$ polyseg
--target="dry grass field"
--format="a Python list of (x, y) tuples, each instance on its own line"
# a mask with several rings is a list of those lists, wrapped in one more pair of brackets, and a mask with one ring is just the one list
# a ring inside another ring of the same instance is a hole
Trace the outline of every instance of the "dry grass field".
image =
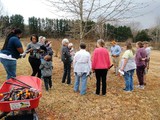
[[(160, 61), (160, 51), (152, 50), (150, 66), (149, 73), (147, 76), (147, 82), (146, 80), (147, 85), (144, 90), (137, 89), (135, 88), (133, 92), (129, 93), (124, 92), (123, 89), (124, 85), (124, 81), (122, 77), (118, 76), (114, 76), (112, 68), (108, 73), (107, 86), (107, 96), (97, 96), (92, 93), (95, 91), (95, 78), (94, 74), (88, 81), (87, 88), (87, 94), (83, 96), (77, 93), (73, 93), (74, 79), (74, 75), (72, 71), (72, 85), (69, 86), (61, 84), (61, 80), (63, 71), (63, 65), (59, 57), (59, 52), (61, 44), (57, 39), (52, 42), (54, 51), (57, 57), (53, 57), (53, 63), (54, 67), (53, 74), (52, 78), (54, 87), (48, 92), (46, 92), (43, 84), (43, 95), (41, 99), (38, 107), (36, 110), (38, 114), (40, 120), (160, 120)], [(25, 58), (18, 60), (17, 71), (17, 75), (31, 75), (31, 68), (28, 62), (28, 56)], [(5, 82), (6, 74), (1, 63), (0, 65), (0, 83)], [(94, 48), (94, 44), (90, 42), (87, 46), (90, 53)], [(137, 79), (135, 74), (134, 79), (134, 85), (137, 85)], [(28, 41), (26, 41), (23, 40), (23, 44), (25, 47)], [(75, 48), (78, 49), (78, 42), (75, 43)], [(2, 45), (2, 41), (0, 47), (0, 49)]]

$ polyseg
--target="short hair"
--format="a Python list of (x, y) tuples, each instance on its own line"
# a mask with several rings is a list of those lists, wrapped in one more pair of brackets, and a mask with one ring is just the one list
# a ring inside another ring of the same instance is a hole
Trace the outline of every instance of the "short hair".
[(47, 55), (43, 57), (48, 61), (51, 61), (52, 57), (49, 55)]
[(73, 43), (69, 43), (68, 46), (68, 47), (72, 47), (73, 45)]
[(80, 42), (80, 48), (82, 49), (86, 49), (86, 44), (82, 42), (81, 44)]
[(36, 38), (36, 42), (38, 42), (38, 36), (36, 34), (32, 34), (30, 38), (30, 39), (32, 42), (32, 38), (35, 37)]
[(44, 43), (46, 44), (50, 41), (47, 40), (45, 40)]
[(149, 44), (149, 42), (147, 41), (143, 41), (143, 44)]
[(39, 36), (38, 41), (39, 39), (39, 43), (43, 37), (44, 36)]
[(42, 37), (42, 38), (45, 42), (46, 38), (46, 37)]
[(97, 44), (98, 44), (102, 47), (106, 46), (105, 45), (105, 43), (103, 39), (99, 39), (98, 41), (97, 39)]
[(143, 47), (143, 43), (140, 41), (139, 40), (136, 44), (140, 47), (138, 48), (142, 48)]
[(65, 37), (62, 41), (62, 45), (63, 45), (70, 42), (69, 41), (67, 38), (66, 39)]

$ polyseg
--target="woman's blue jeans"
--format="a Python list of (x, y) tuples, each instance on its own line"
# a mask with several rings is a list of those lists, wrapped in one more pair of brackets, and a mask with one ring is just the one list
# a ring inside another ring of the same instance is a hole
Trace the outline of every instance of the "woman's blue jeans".
[[(87, 73), (83, 73), (80, 75), (79, 76), (76, 72), (75, 75), (75, 80), (74, 87), (74, 91), (77, 92), (79, 91), (79, 86), (81, 86), (80, 93), (82, 95), (86, 94), (87, 84)], [(80, 82), (81, 79), (81, 84)]]
[(128, 91), (132, 91), (133, 89), (133, 79), (134, 69), (132, 70), (130, 70), (126, 72), (124, 72), (125, 88), (125, 90)]
[(7, 80), (11, 78), (12, 77), (16, 77), (16, 64), (17, 64), (16, 60), (12, 60), (1, 58), (0, 59), (1, 64), (2, 63), (7, 74)]

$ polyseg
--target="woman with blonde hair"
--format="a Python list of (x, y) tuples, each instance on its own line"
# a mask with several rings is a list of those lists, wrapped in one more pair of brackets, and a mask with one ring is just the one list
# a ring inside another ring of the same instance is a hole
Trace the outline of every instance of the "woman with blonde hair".
[(108, 50), (105, 48), (105, 44), (103, 39), (99, 39), (98, 41), (97, 39), (97, 49), (96, 47), (93, 53), (92, 64), (93, 73), (94, 72), (95, 72), (96, 78), (96, 90), (95, 94), (98, 95), (100, 95), (100, 85), (102, 81), (102, 95), (105, 96), (106, 94), (106, 78), (108, 69), (110, 66), (110, 59)]
[(134, 55), (135, 52), (134, 51), (132, 48), (131, 42), (128, 41), (128, 43), (127, 41), (124, 48), (126, 49), (123, 55), (122, 56), (121, 62), (120, 65), (120, 70), (124, 72), (124, 75), (123, 75), (125, 82), (125, 88), (122, 90), (127, 91), (132, 91), (133, 89), (133, 78), (134, 70), (136, 69), (136, 65)]

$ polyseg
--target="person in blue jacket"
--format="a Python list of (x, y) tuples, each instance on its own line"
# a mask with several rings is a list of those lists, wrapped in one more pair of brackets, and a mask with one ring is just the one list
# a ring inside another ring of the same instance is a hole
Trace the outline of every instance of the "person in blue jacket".
[(22, 56), (19, 55), (23, 53), (23, 48), (21, 43), (20, 38), (22, 34), (22, 31), (19, 29), (13, 29), (8, 35), (5, 41), (1, 51), (0, 52), (0, 61), (3, 65), (6, 71), (7, 75), (7, 79), (10, 79), (12, 77), (16, 77), (16, 73), (17, 59), (18, 59)]

